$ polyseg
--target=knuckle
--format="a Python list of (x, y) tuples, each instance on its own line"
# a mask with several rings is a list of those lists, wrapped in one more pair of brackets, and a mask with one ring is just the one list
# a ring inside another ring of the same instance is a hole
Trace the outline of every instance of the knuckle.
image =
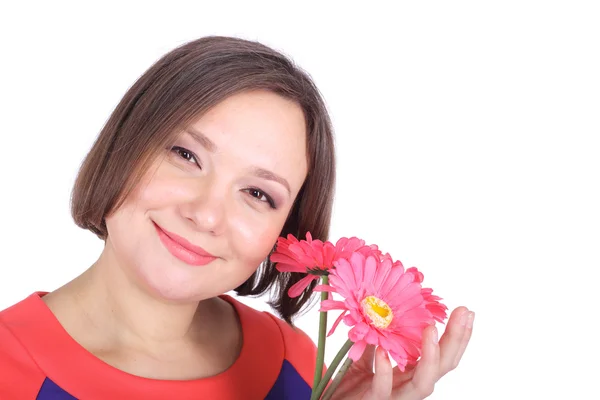
[(454, 361), (447, 363), (442, 364), (440, 370), (442, 373), (442, 375), (444, 375), (449, 372), (457, 368), (458, 364), (458, 363), (455, 359)]
[(433, 394), (435, 385), (432, 383), (428, 384), (425, 384), (419, 387), (419, 394), (425, 398)]

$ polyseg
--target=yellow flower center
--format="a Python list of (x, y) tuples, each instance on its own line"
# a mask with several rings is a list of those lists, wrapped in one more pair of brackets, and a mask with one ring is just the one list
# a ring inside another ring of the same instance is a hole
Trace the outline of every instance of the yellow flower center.
[(387, 328), (391, 322), (393, 318), (393, 314), (392, 310), (387, 303), (373, 296), (369, 296), (362, 300), (361, 304), (363, 308), (363, 310), (371, 320), (373, 325), (379, 328)]

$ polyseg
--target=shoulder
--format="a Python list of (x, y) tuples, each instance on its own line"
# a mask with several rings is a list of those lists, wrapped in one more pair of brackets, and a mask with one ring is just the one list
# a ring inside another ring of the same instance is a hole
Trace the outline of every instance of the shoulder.
[[(317, 349), (311, 338), (303, 331), (299, 328), (290, 325), (276, 316), (270, 313), (256, 310), (228, 296), (224, 297), (233, 304), (240, 315), (247, 325), (251, 322), (253, 332), (260, 333), (262, 344), (268, 346), (268, 353), (280, 352), (282, 356), (281, 361), (287, 361), (306, 383), (312, 383), (315, 369)], [(261, 357), (265, 356), (264, 352)]]
[(298, 327), (292, 326), (286, 322), (270, 313), (265, 312), (278, 327), (283, 337), (285, 358), (294, 368), (303, 379), (308, 383), (312, 383), (316, 362), (317, 349), (315, 344), (311, 338), (302, 330)]
[(286, 349), (286, 355), (300, 356), (304, 357), (316, 355), (316, 347), (313, 341), (304, 331), (297, 327), (291, 325), (271, 313), (265, 312), (264, 314), (268, 315), (277, 325), (283, 338)]
[(262, 334), (276, 335), (283, 344), (286, 358), (290, 361), (300, 358), (303, 359), (316, 355), (316, 347), (313, 341), (305, 332), (298, 328), (287, 323), (283, 320), (269, 312), (263, 311), (259, 311), (229, 296), (224, 296), (235, 308), (242, 318), (247, 322), (251, 322), (254, 328), (260, 327)]
[(38, 294), (33, 294), (24, 300), (0, 312), (0, 398), (35, 398), (45, 378), (44, 374), (37, 366), (19, 337), (20, 332), (34, 329), (35, 321), (35, 298)]

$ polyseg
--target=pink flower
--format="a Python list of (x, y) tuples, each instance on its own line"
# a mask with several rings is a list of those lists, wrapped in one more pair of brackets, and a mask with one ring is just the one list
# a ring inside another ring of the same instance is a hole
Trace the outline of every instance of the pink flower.
[(413, 364), (420, 357), (422, 334), (424, 328), (446, 318), (446, 307), (439, 302), (440, 298), (432, 295), (431, 289), (423, 289), (421, 285), (424, 276), (414, 267), (405, 271), (400, 262), (393, 262), (390, 256), (380, 257), (356, 253), (351, 255), (350, 260), (342, 259), (338, 260), (329, 275), (329, 285), (318, 285), (315, 290), (337, 293), (343, 297), (344, 301), (328, 300), (322, 301), (320, 311), (343, 310), (328, 335), (332, 334), (342, 319), (345, 324), (352, 327), (349, 333), (349, 338), (354, 344), (350, 350), (349, 357), (355, 361), (360, 358), (368, 344), (382, 346), (398, 364), (403, 372), (407, 364)]
[(382, 256), (376, 245), (367, 246), (364, 241), (355, 237), (347, 238), (340, 238), (335, 245), (329, 241), (313, 240), (311, 234), (307, 231), (306, 240), (299, 240), (290, 234), (287, 238), (278, 238), (275, 252), (270, 256), (270, 260), (275, 263), (278, 271), (283, 272), (308, 273), (308, 275), (300, 280), (289, 289), (288, 294), (292, 298), (300, 295), (310, 284), (313, 280), (317, 280), (322, 271), (327, 271), (333, 267), (334, 263), (343, 258), (349, 259), (354, 252), (359, 252), (365, 255), (372, 254)]
[[(441, 298), (437, 296), (432, 294), (433, 289), (429, 288), (422, 288), (421, 293), (423, 297), (425, 302), (425, 306), (432, 314), (435, 320), (439, 322), (443, 322), (447, 317), (447, 313), (448, 308), (443, 304), (439, 302)], [(415, 279), (418, 283), (422, 283), (424, 278), (423, 274), (415, 267), (412, 267), (408, 269), (407, 268), (406, 273), (412, 273), (415, 275)]]

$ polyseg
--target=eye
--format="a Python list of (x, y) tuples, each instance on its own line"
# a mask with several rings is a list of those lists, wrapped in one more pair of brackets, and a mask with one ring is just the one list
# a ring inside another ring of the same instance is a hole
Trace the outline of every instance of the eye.
[(256, 199), (261, 202), (263, 202), (269, 204), (270, 208), (275, 209), (276, 209), (276, 207), (275, 203), (271, 197), (268, 194), (257, 188), (250, 188), (246, 189), (246, 191), (250, 196)]
[(201, 166), (196, 155), (192, 152), (182, 147), (177, 146), (173, 146), (171, 149), (172, 152), (176, 154), (181, 158), (186, 161), (198, 165), (198, 167), (202, 167)]

